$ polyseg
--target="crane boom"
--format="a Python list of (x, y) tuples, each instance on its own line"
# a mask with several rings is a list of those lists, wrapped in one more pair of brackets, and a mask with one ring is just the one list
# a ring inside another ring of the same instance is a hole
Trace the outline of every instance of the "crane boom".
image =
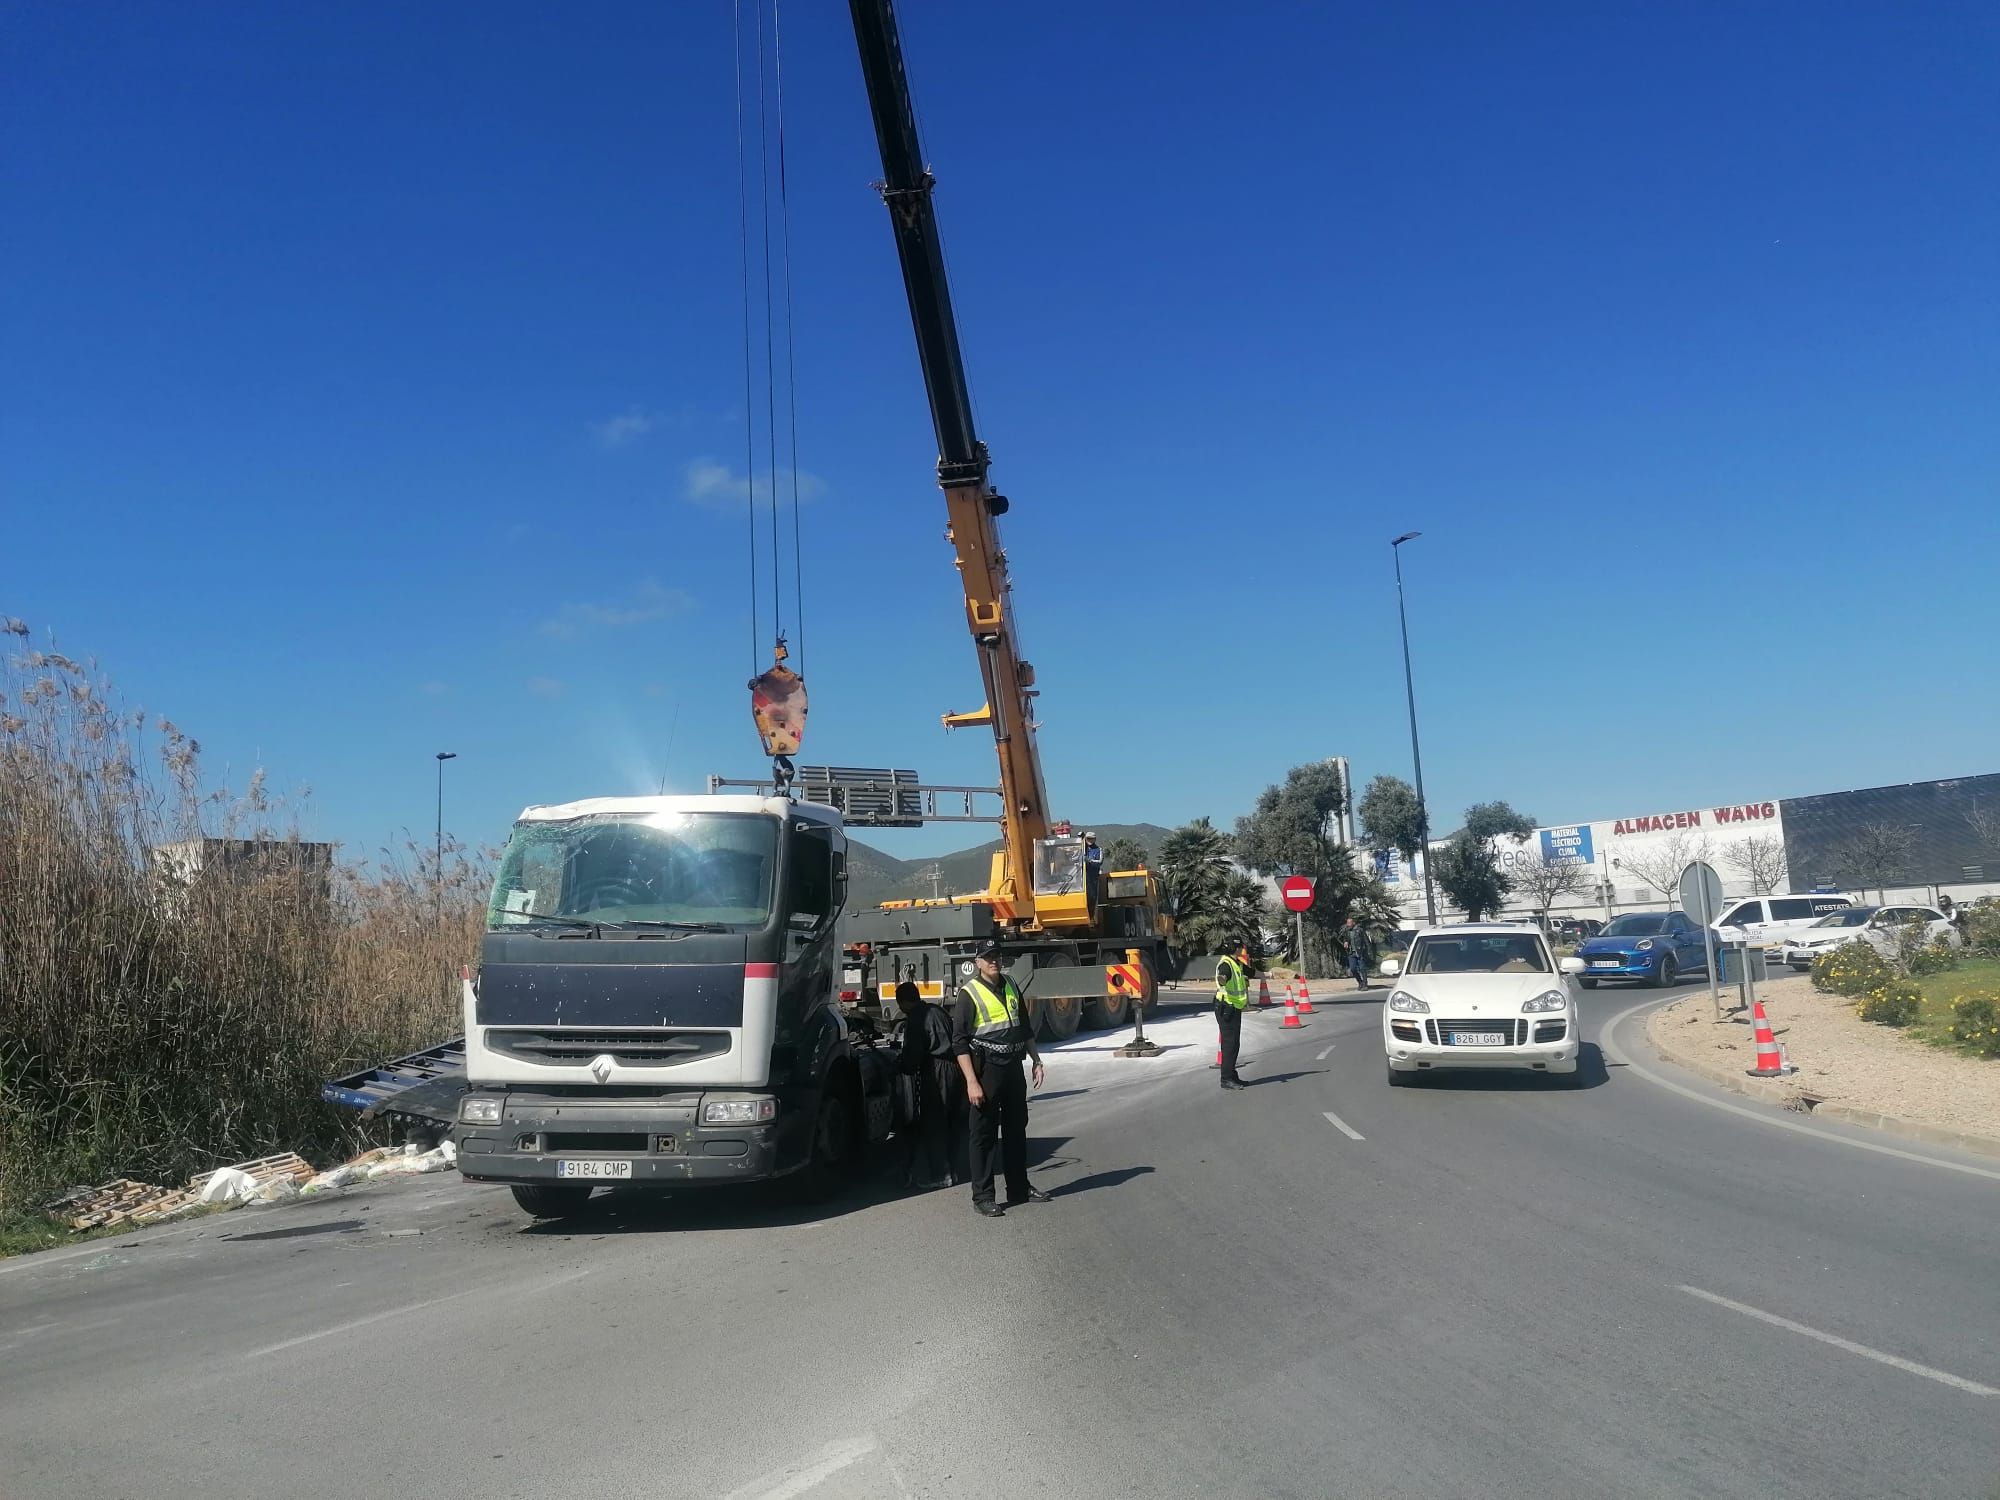
[(987, 703), (975, 712), (945, 715), (947, 728), (990, 724), (1000, 767), (1005, 851), (989, 890), (997, 910), (1025, 923), (1034, 923), (1033, 856), (1038, 841), (1049, 835), (1050, 819), (1032, 712), (1034, 669), (1020, 657), (1012, 615), (1006, 555), (999, 542), (997, 519), (1009, 506), (988, 481), (989, 455), (976, 433), (932, 196), (934, 179), (923, 163), (892, 0), (850, 0), (850, 8), (884, 171), (880, 192), (889, 211), (938, 443), (938, 482), (943, 489), (970, 630), (977, 648)]

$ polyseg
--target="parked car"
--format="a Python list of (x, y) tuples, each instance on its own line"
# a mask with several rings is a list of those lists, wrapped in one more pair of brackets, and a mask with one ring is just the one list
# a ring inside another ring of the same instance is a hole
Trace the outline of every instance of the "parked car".
[(1662, 913), (1630, 913), (1616, 917), (1597, 935), (1580, 942), (1576, 956), (1584, 961), (1583, 988), (1590, 989), (1603, 979), (1637, 981), (1666, 987), (1683, 974), (1707, 972), (1706, 945), (1701, 927), (1680, 910)]
[(1579, 1050), (1575, 1009), (1566, 978), (1583, 967), (1574, 957), (1555, 962), (1539, 928), (1522, 922), (1425, 928), (1415, 934), (1406, 960), (1388, 956), (1379, 968), (1395, 982), (1383, 1010), (1382, 1029), (1389, 1085), (1401, 1088), (1417, 1073), (1462, 1069), (1536, 1071), (1577, 1080)]
[(1803, 972), (1818, 955), (1858, 938), (1886, 956), (1895, 951), (1902, 930), (1915, 920), (1924, 922), (1926, 941), (1941, 939), (1950, 947), (1963, 947), (1963, 937), (1954, 923), (1935, 907), (1898, 905), (1894, 906), (1850, 906), (1828, 916), (1799, 933), (1785, 939), (1780, 948), (1781, 961)]
[[(1754, 946), (1776, 947), (1786, 938), (1804, 931), (1826, 916), (1852, 906), (1850, 899), (1836, 892), (1792, 896), (1771, 895), (1743, 898), (1729, 903), (1714, 925), (1725, 938), (1732, 941), (1748, 940)], [(1741, 929), (1743, 937), (1722, 929)]]
[(1603, 921), (1593, 918), (1572, 918), (1557, 919), (1552, 926), (1552, 936), (1561, 941), (1580, 942), (1584, 939), (1598, 935), (1605, 925)]

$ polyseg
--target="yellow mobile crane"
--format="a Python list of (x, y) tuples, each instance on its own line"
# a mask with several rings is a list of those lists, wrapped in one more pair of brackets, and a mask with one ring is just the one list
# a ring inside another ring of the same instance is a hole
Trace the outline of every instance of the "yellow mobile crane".
[(913, 978), (931, 999), (944, 996), (980, 941), (997, 938), (1009, 951), (1011, 971), (1038, 1013), (1042, 1034), (1060, 1040), (1084, 1024), (1120, 1025), (1135, 998), (1151, 999), (1157, 980), (1173, 963), (1153, 877), (1146, 871), (1100, 872), (1081, 835), (1051, 818), (1034, 728), (1035, 672), (1021, 655), (1012, 615), (1008, 561), (996, 524), (1010, 504), (990, 483), (988, 450), (976, 433), (931, 194), (934, 180), (923, 162), (891, 0), (849, 0), (884, 176), (879, 188), (892, 224), (938, 444), (937, 480), (944, 492), (952, 544), (986, 696), (982, 708), (943, 716), (947, 728), (989, 726), (998, 758), (1002, 847), (994, 853), (987, 890), (977, 896), (899, 903), (847, 916), (845, 998), (890, 1001), (897, 980)]

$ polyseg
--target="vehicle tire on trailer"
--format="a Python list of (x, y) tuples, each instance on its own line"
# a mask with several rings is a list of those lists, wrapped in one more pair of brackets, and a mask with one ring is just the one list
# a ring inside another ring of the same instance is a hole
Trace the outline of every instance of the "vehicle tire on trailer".
[(1075, 1035), (1083, 1019), (1083, 1001), (1074, 997), (1042, 997), (1036, 1005), (1037, 1015), (1036, 1033), (1041, 1040), (1052, 1042), (1064, 1041)]
[(1661, 988), (1671, 987), (1678, 977), (1677, 965), (1670, 954), (1663, 957), (1654, 983)]
[(787, 1180), (793, 1200), (804, 1203), (821, 1203), (831, 1198), (851, 1181), (859, 1160), (859, 1146), (856, 1132), (854, 1095), (844, 1080), (836, 1079), (823, 1088), (815, 1117), (807, 1164)]
[(510, 1190), (518, 1206), (531, 1216), (540, 1219), (561, 1219), (579, 1214), (588, 1203), (592, 1190), (589, 1185), (513, 1185)]

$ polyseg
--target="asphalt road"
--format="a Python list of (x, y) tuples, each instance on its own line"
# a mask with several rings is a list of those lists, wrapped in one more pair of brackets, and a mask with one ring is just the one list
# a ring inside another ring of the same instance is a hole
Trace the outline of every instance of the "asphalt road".
[(1059, 1060), (1033, 1113), (1037, 1180), (1058, 1197), (985, 1222), (962, 1191), (903, 1197), (882, 1174), (832, 1211), (795, 1213), (756, 1193), (609, 1207), (574, 1228), (531, 1227), (503, 1191), (428, 1177), (336, 1201), (234, 1215), (0, 1265), (0, 1496), (732, 1497), (737, 1500), (903, 1496), (1972, 1496), (2000, 1495), (2000, 1166), (1765, 1110), (1652, 1062), (1629, 1024), (1599, 1047), (1603, 1023), (1650, 997), (1609, 988), (1585, 997), (1588, 1087), (1474, 1078), (1391, 1092), (1383, 1080), (1376, 1001), (1321, 1005), (1297, 1033), (1255, 1014), (1246, 1027), (1246, 1092), (1226, 1096), (1192, 1045), (1132, 1076)]

